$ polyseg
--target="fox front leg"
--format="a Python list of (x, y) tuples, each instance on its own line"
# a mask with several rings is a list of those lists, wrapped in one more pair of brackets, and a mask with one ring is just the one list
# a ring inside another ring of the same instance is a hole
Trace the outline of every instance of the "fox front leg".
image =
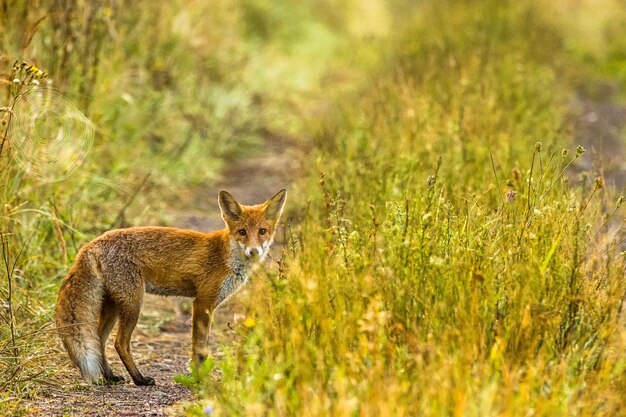
[(193, 306), (192, 319), (193, 323), (192, 328), (192, 359), (195, 366), (198, 367), (204, 362), (208, 355), (208, 339), (212, 318), (212, 313), (211, 304), (208, 300), (198, 297), (194, 301)]

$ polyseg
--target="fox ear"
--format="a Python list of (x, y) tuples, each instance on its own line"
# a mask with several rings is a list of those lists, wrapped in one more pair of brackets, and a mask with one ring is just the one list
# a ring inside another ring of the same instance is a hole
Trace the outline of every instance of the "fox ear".
[(264, 210), (267, 218), (277, 223), (282, 213), (286, 200), (286, 196), (287, 192), (286, 189), (282, 189), (274, 196), (265, 202), (264, 205), (265, 206)]
[(239, 204), (231, 194), (225, 191), (220, 191), (218, 198), (218, 202), (223, 218), (227, 222), (239, 220), (243, 212), (241, 205)]

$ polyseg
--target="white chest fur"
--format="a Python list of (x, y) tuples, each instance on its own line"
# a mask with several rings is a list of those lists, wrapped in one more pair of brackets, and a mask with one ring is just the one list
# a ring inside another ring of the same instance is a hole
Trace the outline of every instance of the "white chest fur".
[(220, 292), (215, 304), (215, 307), (217, 307), (238, 290), (242, 286), (247, 282), (248, 277), (249, 273), (247, 269), (243, 264), (240, 268), (233, 268), (232, 274), (228, 275), (224, 281), (221, 288)]
[(231, 274), (227, 276), (223, 283), (214, 307), (216, 308), (226, 300), (246, 283), (251, 272), (261, 259), (254, 261), (246, 257), (233, 241), (231, 244)]

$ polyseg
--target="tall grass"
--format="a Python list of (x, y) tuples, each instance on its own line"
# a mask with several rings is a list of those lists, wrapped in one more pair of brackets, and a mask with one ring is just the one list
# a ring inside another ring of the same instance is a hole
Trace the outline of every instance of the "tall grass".
[[(377, 54), (384, 57), (360, 92), (333, 100), (332, 113), (308, 126), (316, 131), (316, 167), (290, 196), (301, 217), (277, 269), (256, 280), (245, 301), (250, 320), (238, 330), (239, 340), (227, 346), (224, 360), (208, 362), (199, 374), (199, 388), (207, 400), (189, 412), (203, 414), (203, 404), (215, 415), (393, 416), (493, 416), (620, 415), (626, 412), (626, 365), (624, 329), (625, 259), (618, 232), (606, 233), (607, 213), (615, 212), (623, 200), (594, 171), (578, 176), (574, 169), (585, 156), (585, 148), (573, 146), (565, 113), (576, 83), (570, 68), (580, 63), (567, 52), (567, 34), (542, 17), (541, 9), (528, 3), (426, 2), (395, 24), (405, 28), (384, 42)], [(372, 46), (356, 42), (353, 48)]]
[[(171, 1), (155, 7), (152, 3), (139, 5), (126, 1), (100, 1), (34, 2), (0, 0), (0, 104), (3, 123), (0, 140), (6, 145), (0, 156), (0, 234), (2, 245), (0, 299), (0, 414), (17, 412), (21, 399), (35, 395), (41, 387), (54, 382), (55, 368), (50, 366), (51, 345), (57, 338), (51, 326), (55, 297), (61, 280), (81, 245), (107, 229), (137, 224), (167, 224), (176, 208), (205, 207), (223, 165), (233, 158), (253, 152), (265, 135), (296, 129), (296, 114), (322, 75), (320, 55), (334, 47), (334, 35), (311, 23), (311, 18), (260, 39), (251, 13), (257, 5), (245, 2)], [(12, 69), (13, 63), (23, 61), (47, 71), (49, 85), (75, 103), (92, 121), (96, 129), (95, 145), (82, 167), (65, 182), (41, 183), (26, 174), (16, 163), (5, 131), (14, 114), (4, 108), (12, 105), (16, 77), (23, 81)], [(193, 189), (195, 201), (181, 203), (180, 194)], [(274, 19), (269, 11), (263, 11), (262, 19)], [(311, 41), (316, 36), (326, 40), (322, 44)], [(296, 52), (289, 49), (295, 45), (303, 45)], [(308, 67), (301, 59), (310, 57)], [(289, 39), (297, 31), (297, 39)]]

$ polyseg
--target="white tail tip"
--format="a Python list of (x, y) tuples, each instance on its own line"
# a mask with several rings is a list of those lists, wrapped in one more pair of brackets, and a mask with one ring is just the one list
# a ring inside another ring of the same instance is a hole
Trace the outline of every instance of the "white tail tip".
[(95, 355), (93, 352), (88, 352), (84, 357), (80, 358), (79, 362), (79, 366), (81, 373), (83, 377), (91, 382), (97, 381), (100, 379), (101, 375), (100, 360), (99, 355)]

